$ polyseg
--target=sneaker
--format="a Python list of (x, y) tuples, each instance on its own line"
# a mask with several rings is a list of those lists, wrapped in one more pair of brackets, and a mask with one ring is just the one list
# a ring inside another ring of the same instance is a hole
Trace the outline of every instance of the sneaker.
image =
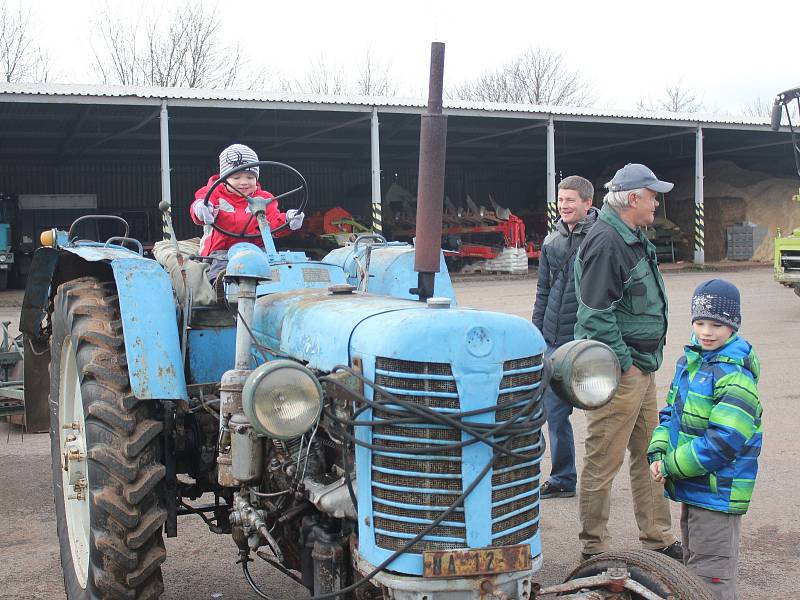
[(672, 544), (660, 549), (654, 550), (673, 559), (682, 563), (684, 559), (683, 547), (680, 541), (677, 541)]
[(554, 498), (561, 498), (574, 497), (576, 494), (575, 490), (569, 490), (552, 485), (550, 482), (545, 482), (541, 487), (539, 496), (541, 499)]

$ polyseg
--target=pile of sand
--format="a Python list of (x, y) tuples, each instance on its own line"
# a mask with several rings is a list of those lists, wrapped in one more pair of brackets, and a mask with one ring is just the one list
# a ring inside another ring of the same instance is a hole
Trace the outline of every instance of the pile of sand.
[[(753, 261), (772, 262), (774, 253), (774, 239), (779, 228), (783, 235), (787, 235), (794, 229), (800, 227), (800, 204), (791, 198), (799, 193), (800, 179), (776, 178), (762, 172), (745, 170), (728, 161), (715, 161), (705, 165), (704, 196), (706, 204), (706, 220), (709, 221), (708, 204), (718, 201), (723, 211), (726, 204), (732, 207), (740, 203), (744, 208), (744, 220), (768, 227), (768, 234), (753, 255)], [(669, 201), (694, 200), (694, 177), (684, 172), (675, 179), (675, 188), (668, 196)]]
[(747, 199), (747, 219), (755, 223), (768, 226), (769, 232), (766, 238), (757, 249), (754, 254), (753, 260), (765, 262), (772, 262), (774, 255), (774, 239), (777, 234), (777, 228), (781, 229), (782, 235), (788, 235), (795, 229), (800, 227), (800, 202), (792, 201), (792, 195), (797, 195), (799, 191), (797, 181), (792, 189), (787, 185), (790, 180), (768, 180), (751, 187), (753, 194), (752, 199)]

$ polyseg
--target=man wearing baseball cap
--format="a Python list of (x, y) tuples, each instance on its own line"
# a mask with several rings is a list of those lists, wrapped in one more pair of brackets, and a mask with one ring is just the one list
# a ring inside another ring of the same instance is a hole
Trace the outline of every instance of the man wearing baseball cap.
[(611, 538), (607, 528), (612, 484), (624, 460), (626, 447), (630, 453), (630, 476), (635, 516), (643, 548), (661, 552), (682, 561), (683, 548), (672, 533), (669, 509), (661, 490), (650, 478), (647, 451), (651, 434), (658, 423), (654, 373), (661, 366), (667, 327), (667, 296), (657, 262), (655, 248), (644, 235), (643, 228), (652, 224), (658, 206), (657, 193), (666, 193), (674, 187), (672, 183), (660, 181), (647, 166), (631, 163), (620, 169), (606, 186), (608, 190), (597, 222), (585, 239), (575, 261), (576, 294), (578, 305), (575, 338), (598, 340), (608, 345), (617, 355), (623, 373), (615, 397), (601, 409), (586, 412), (587, 426), (584, 463), (579, 486), (580, 539), (584, 558), (610, 550)]

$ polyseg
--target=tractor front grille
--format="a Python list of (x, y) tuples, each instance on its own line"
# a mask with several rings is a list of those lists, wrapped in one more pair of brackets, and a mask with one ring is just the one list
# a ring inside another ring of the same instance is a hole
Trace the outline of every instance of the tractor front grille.
[[(375, 541), (379, 547), (393, 551), (403, 547), (409, 540), (423, 531), (450, 505), (461, 495), (463, 490), (461, 452), (459, 448), (418, 455), (403, 453), (408, 450), (452, 444), (461, 440), (461, 434), (457, 429), (436, 424), (393, 424), (385, 426), (373, 426), (373, 443), (388, 450), (372, 452), (372, 486)], [(458, 390), (449, 364), (407, 361), (379, 357), (376, 361), (376, 384), (386, 389), (393, 397), (438, 411), (449, 412), (460, 409)], [(455, 511), (411, 548), (410, 553), (420, 553), (425, 550), (446, 550), (466, 547), (466, 525), (463, 508)], [(389, 420), (397, 416), (377, 408), (373, 413), (374, 420)], [(375, 400), (391, 403), (392, 397), (376, 389)], [(398, 404), (392, 408), (402, 409)]]
[[(417, 535), (427, 527), (429, 523), (411, 521), (407, 520), (401, 521), (394, 519), (389, 519), (375, 516), (374, 523), (375, 528), (386, 532), (406, 534), (413, 536)], [(428, 535), (433, 536), (458, 537), (463, 535), (464, 524), (460, 524), (453, 526), (437, 525)]]
[[(492, 546), (501, 546), (518, 543), (531, 538), (538, 531), (538, 491), (540, 472), (538, 459), (526, 460), (505, 455), (495, 450), (492, 480)], [(504, 362), (504, 372), (500, 385), (498, 405), (505, 407), (496, 412), (495, 418), (497, 423), (519, 418), (541, 381), (542, 355), (533, 357)], [(510, 449), (524, 455), (536, 454), (541, 448), (541, 432), (537, 429), (528, 434), (516, 437), (509, 442)], [(508, 440), (500, 437), (499, 442)]]
[[(372, 426), (372, 443), (383, 448), (371, 451), (372, 524), (376, 546), (387, 551), (398, 550), (423, 531), (473, 483), (462, 476), (462, 448), (411, 455), (407, 450), (447, 445), (462, 440), (462, 434), (458, 429), (439, 424), (395, 424)], [(482, 484), (485, 498), (485, 505), (491, 504), (490, 514), (474, 515), (459, 507), (410, 549), (410, 554), (419, 554), (426, 550), (449, 550), (467, 547), (467, 530), (474, 527), (486, 537), (483, 546), (500, 546), (520, 543), (531, 539), (538, 531), (538, 485), (540, 474), (538, 460), (524, 460), (506, 456), (496, 451), (489, 483)], [(396, 399), (427, 407), (446, 414), (463, 409), (458, 388), (449, 364), (418, 362), (377, 357), (374, 381), (385, 390), (376, 390), (373, 398), (389, 405), (372, 410), (372, 420), (390, 420), (398, 417), (390, 411), (403, 410)], [(542, 355), (505, 361), (495, 401), (500, 407), (493, 415), (498, 423), (518, 418), (541, 382)], [(541, 450), (541, 435), (537, 428), (528, 434), (514, 437), (508, 445), (520, 454), (531, 454)], [(487, 462), (492, 451), (480, 442), (487, 453)], [(503, 444), (508, 438), (499, 437), (497, 441)]]
[(373, 482), (381, 483), (393, 486), (404, 486), (431, 489), (434, 490), (443, 490), (461, 492), (462, 488), (462, 483), (460, 478), (449, 478), (421, 477), (417, 475), (401, 475), (393, 473), (385, 473), (378, 471), (373, 473)]
[[(439, 517), (441, 510), (416, 510), (386, 505), (373, 498), (373, 511), (414, 519), (425, 519), (432, 521)], [(465, 518), (463, 508), (459, 507), (448, 515), (447, 520), (451, 522), (465, 523)]]
[(509, 529), (534, 521), (538, 516), (538, 507), (534, 507), (512, 516), (505, 520), (501, 521), (494, 521), (492, 527), (492, 534), (501, 533)]
[[(516, 499), (510, 502), (493, 507), (492, 512), (492, 519), (502, 517), (511, 513), (519, 511), (530, 506), (532, 501), (532, 497), (529, 496)], [(538, 499), (538, 493), (533, 496), (534, 499)]]
[(423, 510), (427, 507), (436, 507), (442, 509), (446, 508), (454, 502), (460, 494), (434, 493), (403, 491), (384, 489), (378, 486), (373, 486), (373, 494), (375, 498), (389, 502), (403, 504), (402, 508), (407, 508)]
[(495, 472), (492, 477), (492, 482), (495, 486), (514, 482), (523, 479), (533, 478), (539, 475), (539, 465), (532, 464), (514, 470), (496, 471)]
[(441, 474), (455, 475), (460, 477), (461, 469), (461, 465), (460, 460), (446, 461), (437, 461), (432, 463), (428, 458), (400, 458), (388, 455), (377, 454), (373, 456), (373, 466), (404, 471), (421, 472)]
[(518, 529), (509, 534), (494, 538), (492, 545), (495, 546), (505, 546), (518, 544), (526, 541), (532, 538), (538, 532), (538, 517), (536, 523), (527, 526), (521, 529)]
[(513, 371), (538, 367), (542, 365), (543, 358), (542, 354), (528, 357), (506, 361), (503, 364), (503, 368), (504, 372)]
[[(426, 540), (424, 537), (420, 542), (415, 543), (407, 552), (414, 554), (421, 554), (425, 551), (441, 551), (461, 549), (465, 547), (464, 543), (460, 542), (443, 542)], [(376, 544), (380, 547), (392, 551), (403, 549), (409, 539), (407, 539), (380, 534), (376, 533), (375, 538)]]

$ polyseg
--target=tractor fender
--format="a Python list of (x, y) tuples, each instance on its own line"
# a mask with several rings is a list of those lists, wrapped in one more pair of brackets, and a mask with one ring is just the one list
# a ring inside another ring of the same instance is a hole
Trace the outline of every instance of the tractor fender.
[(59, 284), (75, 278), (104, 271), (107, 277), (109, 267), (117, 288), (131, 387), (134, 395), (139, 399), (169, 400), (188, 399), (172, 285), (168, 274), (157, 262), (125, 249), (98, 244), (56, 248), (40, 248), (35, 253), (21, 311), (20, 329), (33, 343), (41, 345), (45, 340), (47, 333), (42, 327), (52, 298)]

